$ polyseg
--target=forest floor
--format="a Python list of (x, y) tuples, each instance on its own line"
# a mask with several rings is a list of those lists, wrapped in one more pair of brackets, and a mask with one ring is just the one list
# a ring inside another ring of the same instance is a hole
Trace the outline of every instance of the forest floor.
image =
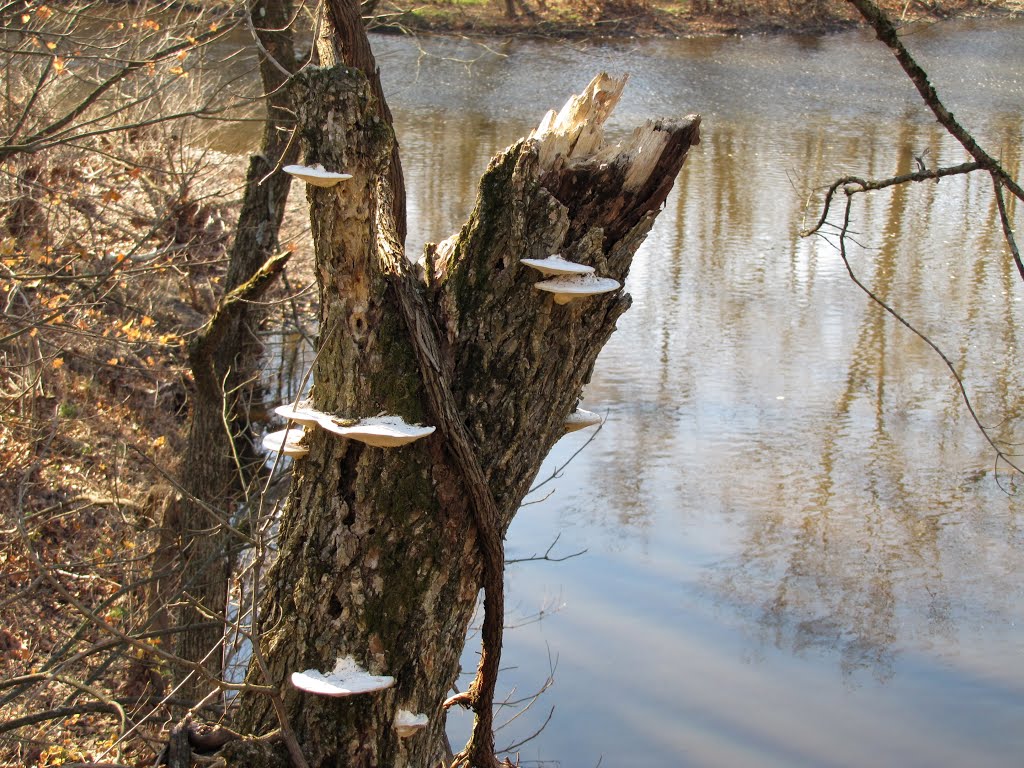
[[(235, 191), (214, 203), (199, 190), (175, 200), (176, 217), (162, 230), (154, 224), (159, 218), (139, 201), (135, 215), (111, 225), (108, 236), (92, 218), (87, 224), (105, 246), (94, 253), (61, 252), (39, 239), (30, 249), (13, 229), (13, 208), (0, 201), (0, 260), (31, 280), (0, 275), (5, 314), (0, 325), (0, 565), (0, 765), (51, 766), (78, 761), (116, 761), (122, 764), (151, 765), (163, 735), (168, 713), (147, 703), (168, 693), (166, 669), (122, 645), (117, 659), (97, 653), (58, 669), (77, 649), (103, 649), (111, 635), (70, 607), (73, 599), (110, 627), (133, 634), (144, 619), (143, 592), (120, 593), (123, 584), (145, 581), (160, 519), (160, 505), (183, 449), (191, 377), (187, 367), (186, 340), (215, 308), (225, 251), (240, 195)], [(791, 6), (821, 10), (799, 17), (776, 10), (791, 4), (767, 0), (731, 3), (744, 12), (697, 14), (662, 0), (559, 0), (516, 2), (519, 18), (507, 19), (498, 0), (422, 0), (412, 12), (381, 1), (376, 12), (388, 29), (464, 35), (520, 35), (558, 37), (684, 36), (833, 31), (854, 23), (845, 3), (809, 0)], [(128, 211), (132, 187), (147, 180), (131, 168), (118, 171), (50, 158), (40, 172), (63, 193), (47, 203), (52, 231), (76, 209), (87, 212), (119, 205)], [(881, 4), (903, 21), (1024, 12), (1024, 0), (928, 2), (887, 0)], [(93, 265), (110, 271), (101, 297), (69, 308), (70, 279)], [(148, 244), (155, 256), (135, 259), (132, 243), (116, 241), (140, 232), (157, 233), (168, 241)], [(15, 333), (6, 312), (36, 311), (42, 321), (29, 333)], [(154, 718), (124, 742), (118, 740), (122, 705), (131, 720)], [(189, 242), (189, 262), (182, 266), (176, 242)], [(140, 185), (135, 197), (148, 201), (151, 190)], [(229, 186), (210, 171), (210, 187)], [(40, 563), (57, 565), (44, 577)], [(9, 728), (17, 718), (27, 718), (19, 728)], [(245, 165), (222, 157), (223, 165)]]

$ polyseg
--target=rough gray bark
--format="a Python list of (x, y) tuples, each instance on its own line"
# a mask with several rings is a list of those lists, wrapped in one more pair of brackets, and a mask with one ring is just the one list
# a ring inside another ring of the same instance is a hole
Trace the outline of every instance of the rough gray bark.
[[(520, 141), (492, 161), (481, 182), (477, 208), (458, 236), (427, 250), (425, 275), (407, 268), (393, 228), (387, 172), (393, 138), (363, 77), (353, 70), (336, 68), (307, 71), (296, 84), (299, 124), (308, 162), (353, 174), (355, 178), (331, 189), (308, 188), (322, 311), (314, 393), (315, 407), (347, 417), (367, 417), (384, 412), (429, 425), (448, 420), (425, 365), (446, 385), (497, 513), (496, 528), (503, 534), (591, 374), (596, 357), (630, 301), (621, 291), (560, 306), (531, 286), (541, 278), (518, 261), (560, 253), (621, 281), (674, 182), (689, 147), (698, 141), (699, 117), (647, 124), (620, 148), (604, 147), (600, 129), (623, 85), (602, 75), (547, 131)], [(443, 701), (456, 678), (461, 650), (484, 572), (472, 484), (452, 439), (443, 428), (428, 438), (393, 451), (369, 447), (317, 430), (307, 436), (310, 455), (296, 462), (291, 499), (281, 522), (280, 555), (267, 578), (259, 641), (273, 684), (281, 684), (288, 716), (310, 766), (422, 766), (438, 764), (444, 749)], [(310, 668), (329, 670), (339, 655), (352, 655), (373, 673), (395, 675), (398, 685), (386, 692), (344, 699), (321, 698), (297, 691), (288, 684), (289, 673)], [(241, 696), (240, 724), (254, 734), (274, 727), (271, 704), (255, 695)], [(399, 707), (431, 716), (427, 730), (399, 741), (391, 725)], [(410, 289), (423, 315), (402, 307)], [(423, 336), (434, 336), (439, 350), (424, 352)]]
[[(367, 36), (361, 14), (366, 10), (365, 5), (353, 0), (327, 0), (325, 4), (326, 21), (317, 44), (322, 66), (331, 66), (340, 64), (360, 70), (367, 78), (379, 117), (389, 125), (393, 125), (393, 119), (384, 94), (378, 67)], [(406, 235), (406, 202), (404, 177), (401, 165), (398, 141), (392, 141), (390, 165), (387, 170), (395, 235), (399, 243), (404, 244)]]
[[(257, 32), (266, 55), (261, 56), (261, 75), (267, 101), (267, 114), (260, 152), (250, 158), (245, 191), (225, 279), (225, 301), (190, 346), (190, 362), (195, 382), (188, 441), (180, 475), (182, 497), (163, 519), (164, 539), (156, 560), (156, 573), (171, 568), (178, 586), (187, 596), (175, 620), (186, 629), (176, 643), (175, 653), (190, 661), (203, 661), (213, 679), (221, 677), (223, 627), (208, 622), (208, 616), (223, 617), (230, 571), (230, 552), (233, 542), (228, 522), (243, 491), (253, 458), (249, 447), (247, 394), (258, 367), (260, 349), (255, 331), (262, 309), (251, 303), (285, 264), (273, 258), (279, 250), (278, 235), (292, 178), (274, 167), (295, 161), (299, 143), (289, 141), (294, 117), (284, 75), (268, 57), (290, 64), (295, 61), (291, 34), (292, 6), (290, 0), (253, 0), (249, 9), (258, 26)], [(184, 683), (181, 695), (197, 701), (211, 689), (210, 682), (192, 675)], [(265, 266), (271, 272), (257, 278)]]

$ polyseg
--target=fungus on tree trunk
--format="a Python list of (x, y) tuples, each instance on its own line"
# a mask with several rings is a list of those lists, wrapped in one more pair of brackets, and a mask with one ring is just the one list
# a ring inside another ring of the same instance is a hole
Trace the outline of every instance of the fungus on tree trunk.
[(596, 276), (592, 274), (579, 274), (575, 275), (566, 275), (533, 284), (535, 289), (551, 293), (556, 304), (562, 305), (567, 304), (577, 299), (612, 292), (621, 288), (621, 283), (615, 279)]
[(339, 656), (332, 671), (325, 674), (316, 669), (310, 669), (292, 674), (290, 680), (294, 687), (305, 692), (334, 698), (340, 698), (382, 691), (395, 686), (395, 677), (383, 675), (373, 675), (359, 665), (352, 656)]
[(292, 426), (285, 429), (268, 433), (263, 437), (262, 444), (265, 450), (278, 453), (295, 458), (300, 458), (308, 454), (308, 448), (300, 442), (306, 433), (303, 426)]
[(349, 421), (330, 417), (320, 420), (319, 425), (326, 430), (342, 436), (371, 446), (385, 448), (399, 447), (428, 436), (435, 431), (435, 427), (407, 423), (399, 416), (381, 416)]
[(274, 408), (277, 414), (306, 427), (319, 427), (334, 434), (375, 447), (390, 448), (402, 446), (428, 436), (435, 431), (435, 427), (408, 423), (399, 416), (383, 415), (358, 419), (341, 418), (314, 408), (305, 402), (296, 405), (288, 404)]
[(426, 727), (430, 719), (424, 714), (416, 714), (404, 709), (399, 709), (394, 722), (394, 727), (396, 732), (400, 738), (407, 738), (412, 736), (419, 731)]
[(557, 253), (544, 259), (534, 259), (522, 258), (520, 262), (539, 271), (545, 276), (555, 276), (591, 274), (595, 271), (593, 267), (562, 259)]
[(330, 415), (314, 409), (309, 401), (301, 400), (295, 403), (289, 403), (279, 406), (274, 409), (276, 414), (286, 419), (297, 423), (304, 426), (318, 426), (320, 420)]
[(321, 164), (317, 163), (312, 166), (306, 166), (295, 164), (283, 166), (282, 170), (310, 185), (324, 188), (333, 187), (342, 181), (352, 179), (352, 174), (328, 171)]
[(577, 408), (567, 416), (564, 422), (565, 432), (569, 433), (602, 423), (601, 415), (584, 409)]

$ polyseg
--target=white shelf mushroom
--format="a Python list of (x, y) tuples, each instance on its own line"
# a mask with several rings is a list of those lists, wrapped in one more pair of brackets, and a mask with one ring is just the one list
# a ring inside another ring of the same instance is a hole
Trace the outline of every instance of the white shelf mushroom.
[(344, 697), (384, 690), (393, 686), (396, 682), (394, 677), (372, 675), (364, 669), (350, 656), (339, 656), (332, 672), (325, 674), (314, 669), (293, 673), (290, 680), (296, 688), (313, 694), (332, 697)]
[(618, 290), (622, 285), (616, 280), (589, 274), (584, 275), (564, 276), (540, 282), (534, 284), (534, 288), (552, 293), (555, 302), (561, 305), (566, 304), (576, 299)]
[(544, 275), (552, 275), (557, 276), (590, 274), (595, 271), (593, 267), (562, 259), (557, 253), (544, 259), (521, 259), (520, 262), (539, 271)]
[(306, 400), (302, 400), (295, 404), (289, 403), (274, 408), (275, 413), (284, 418), (295, 422), (304, 426), (318, 426), (321, 419), (330, 418), (330, 414), (319, 411), (311, 407), (310, 401)]
[(376, 447), (388, 448), (401, 446), (432, 434), (436, 428), (432, 426), (410, 425), (399, 416), (386, 416), (361, 419), (355, 422), (338, 419), (329, 416), (319, 421), (321, 427), (338, 435)]
[(308, 184), (319, 187), (332, 187), (341, 181), (353, 178), (351, 174), (328, 171), (319, 163), (312, 166), (294, 165), (283, 166), (282, 170), (304, 181)]
[(404, 709), (400, 709), (397, 714), (394, 723), (394, 727), (397, 733), (400, 738), (406, 738), (412, 736), (418, 731), (426, 727), (429, 721), (427, 715), (423, 714), (416, 714)]
[(565, 431), (568, 433), (580, 430), (593, 425), (600, 424), (602, 420), (599, 414), (578, 408), (567, 416), (564, 422)]
[(262, 443), (265, 450), (280, 453), (293, 458), (300, 458), (308, 454), (308, 448), (300, 443), (305, 434), (303, 426), (293, 427), (269, 433), (264, 436)]

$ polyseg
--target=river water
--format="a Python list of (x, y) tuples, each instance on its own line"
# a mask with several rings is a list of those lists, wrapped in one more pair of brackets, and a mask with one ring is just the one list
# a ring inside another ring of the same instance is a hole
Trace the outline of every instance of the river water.
[[(551, 557), (587, 551), (567, 561), (514, 563), (507, 572), (510, 621), (501, 686), (520, 699), (540, 688), (554, 663), (554, 685), (522, 716), (498, 734), (499, 746), (523, 739), (552, 717), (541, 734), (517, 751), (524, 765), (549, 760), (564, 766), (1010, 766), (1024, 761), (1024, 536), (1021, 493), (972, 422), (944, 365), (922, 342), (872, 304), (851, 282), (832, 242), (797, 235), (818, 213), (821, 187), (843, 173), (880, 177), (910, 171), (916, 153), (945, 165), (963, 162), (966, 154), (932, 120), (887, 50), (864, 32), (827, 36), (601, 43), (374, 39), (397, 122), (409, 187), (410, 253), (453, 232), (470, 210), (485, 162), (602, 70), (632, 77), (609, 132), (623, 135), (646, 117), (701, 113), (704, 132), (625, 286), (635, 301), (600, 358), (583, 405), (608, 417), (597, 437), (523, 509), (508, 534), (508, 557), (542, 554), (557, 537)], [(1023, 285), (1000, 238), (990, 182), (978, 175), (865, 196), (853, 209), (852, 266), (869, 285), (940, 346), (963, 376), (980, 418), (1010, 450), (1021, 441)], [(1024, 110), (1024, 23), (999, 22), (920, 27), (906, 38), (948, 105), (984, 146), (1020, 178)], [(558, 443), (541, 476), (566, 462), (589, 436), (579, 432)], [(453, 720), (452, 742), (461, 743), (469, 723)], [(463, 658), (467, 676), (475, 667), (476, 638)]]
[[(509, 623), (500, 688), (514, 700), (529, 698), (553, 671), (553, 686), (497, 736), (501, 747), (542, 732), (516, 751), (522, 764), (558, 764), (567, 768), (703, 766), (1018, 766), (1024, 756), (1024, 486), (997, 459), (967, 411), (946, 366), (923, 342), (882, 312), (851, 282), (833, 241), (798, 236), (819, 214), (822, 187), (844, 173), (878, 178), (910, 171), (923, 151), (929, 164), (958, 165), (967, 156), (936, 124), (886, 49), (865, 32), (828, 36), (582, 43), (375, 38), (374, 44), (398, 127), (409, 194), (409, 253), (451, 234), (470, 212), (485, 163), (602, 70), (631, 77), (608, 134), (624, 135), (645, 118), (700, 112), (704, 131), (625, 285), (634, 302), (598, 362), (583, 405), (607, 416), (600, 432), (570, 434), (556, 446), (539, 479), (572, 461), (530, 498), (508, 532), (508, 558), (583, 553), (562, 562), (517, 562), (507, 570)], [(961, 374), (981, 421), (1011, 454), (1024, 440), (1021, 408), (1024, 288), (1001, 238), (990, 181), (976, 175), (863, 196), (852, 211), (851, 267), (869, 286), (940, 347)], [(920, 26), (905, 37), (948, 105), (982, 144), (1021, 179), (1024, 123), (1024, 22), (1002, 21)], [(462, 744), (470, 721), (451, 717), (452, 742)], [(467, 685), (476, 664), (477, 637), (463, 656)]]

